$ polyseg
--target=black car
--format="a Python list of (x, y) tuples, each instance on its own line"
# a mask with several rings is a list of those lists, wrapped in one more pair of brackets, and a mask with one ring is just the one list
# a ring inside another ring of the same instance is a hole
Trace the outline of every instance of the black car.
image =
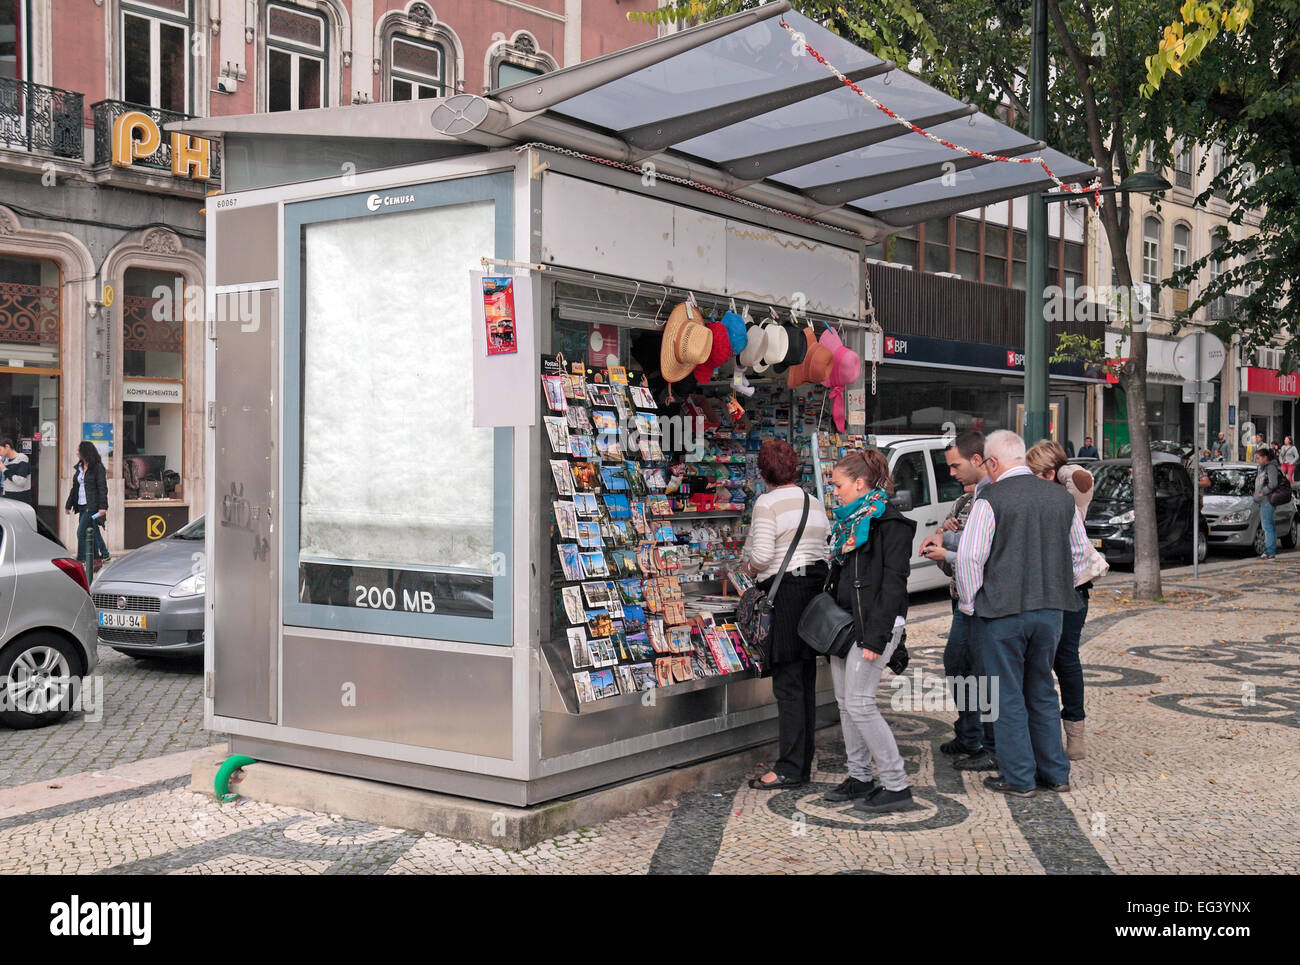
[[(1085, 523), (1088, 537), (1112, 564), (1133, 562), (1135, 531), (1131, 459), (1113, 459), (1097, 462), (1088, 467), (1094, 476), (1095, 490)], [(1193, 484), (1190, 475), (1178, 456), (1160, 452), (1152, 452), (1159, 551), (1161, 559), (1179, 559), (1191, 563), (1193, 548)], [(1203, 523), (1197, 545), (1199, 560), (1204, 560), (1208, 544)]]

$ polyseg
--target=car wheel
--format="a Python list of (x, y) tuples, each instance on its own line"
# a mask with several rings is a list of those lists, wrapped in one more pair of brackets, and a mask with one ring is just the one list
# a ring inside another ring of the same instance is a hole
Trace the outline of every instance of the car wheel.
[(36, 633), (15, 641), (0, 652), (0, 702), (0, 722), (16, 729), (27, 729), (51, 725), (65, 719), (71, 711), (74, 681), (81, 671), (81, 659), (73, 645), (53, 633)]
[[(1198, 531), (1195, 546), (1195, 562), (1202, 563), (1207, 559), (1208, 553), (1208, 541), (1206, 532), (1203, 530)], [(1189, 564), (1193, 563), (1192, 547), (1189, 545), (1183, 554), (1184, 561)]]
[(1297, 529), (1300, 524), (1300, 515), (1293, 515), (1288, 533), (1284, 536), (1280, 538), (1281, 545), (1288, 550), (1295, 549), (1297, 545)]
[(1266, 545), (1266, 535), (1261, 521), (1257, 526), (1256, 532), (1253, 544), (1253, 549), (1256, 556), (1260, 556), (1265, 553)]

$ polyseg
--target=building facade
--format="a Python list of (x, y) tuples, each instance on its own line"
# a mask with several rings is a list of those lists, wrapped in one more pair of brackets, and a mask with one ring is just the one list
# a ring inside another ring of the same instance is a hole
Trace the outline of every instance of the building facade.
[(93, 441), (108, 464), (110, 509), (105, 534), (111, 547), (134, 548), (202, 514), (205, 279), (204, 198), (221, 189), (220, 146), (163, 131), (163, 124), (188, 117), (294, 110), (485, 91), (654, 38), (656, 28), (627, 21), (627, 12), (655, 8), (655, 0), (443, 0), (436, 2), (386, 0), (0, 0), (0, 433), (30, 455), (37, 512), (73, 547), (76, 523), (62, 512), (80, 442)]

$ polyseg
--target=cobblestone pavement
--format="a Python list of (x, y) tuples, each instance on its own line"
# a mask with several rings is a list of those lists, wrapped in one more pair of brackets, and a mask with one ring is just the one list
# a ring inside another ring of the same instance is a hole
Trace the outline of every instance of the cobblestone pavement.
[[(1287, 554), (1274, 563), (1231, 561), (1207, 566), (1196, 581), (1187, 569), (1166, 573), (1164, 604), (1136, 605), (1123, 597), (1132, 576), (1118, 573), (1094, 593), (1085, 639), (1089, 756), (1074, 764), (1071, 793), (1012, 800), (983, 789), (978, 775), (957, 773), (936, 748), (951, 735), (950, 712), (909, 710), (889, 713), (913, 783), (916, 809), (875, 818), (819, 800), (845, 773), (838, 727), (820, 731), (814, 786), (772, 794), (732, 784), (705, 787), (633, 814), (513, 852), (247, 800), (223, 805), (187, 789), (190, 754), (178, 754), (93, 776), (118, 782), (98, 786), (80, 774), (49, 784), (0, 791), (0, 871), (106, 873), (623, 873), (1133, 873), (1291, 873), (1300, 861), (1300, 753), (1300, 622), (1297, 618), (1300, 554)], [(156, 741), (159, 753), (213, 742), (195, 726), (200, 699), (171, 695), (170, 678), (147, 680), (152, 668), (142, 674), (180, 730), (154, 725), (149, 707), (139, 706), (118, 725), (127, 736), (102, 739), (85, 766), (106, 766), (144, 742)], [(932, 597), (910, 615), (913, 667), (937, 674), (948, 621), (946, 602)], [(40, 766), (5, 760), (5, 775), (39, 772)], [(77, 754), (64, 755), (60, 767), (72, 767)]]

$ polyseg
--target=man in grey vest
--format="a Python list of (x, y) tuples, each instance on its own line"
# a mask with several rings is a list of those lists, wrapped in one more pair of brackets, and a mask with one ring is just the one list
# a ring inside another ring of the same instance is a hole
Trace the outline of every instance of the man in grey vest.
[(1036, 477), (1025, 463), (1025, 441), (1014, 433), (1002, 429), (986, 437), (984, 462), (990, 481), (977, 496), (959, 546), (956, 568), (959, 610), (974, 617), (971, 633), (978, 634), (984, 671), (997, 679), (999, 700), (994, 726), (1000, 778), (990, 777), (983, 782), (993, 790), (1019, 797), (1033, 797), (1036, 786), (1068, 792), (1070, 766), (1062, 745), (1059, 701), (1052, 673), (1064, 612), (1079, 609), (1075, 585), (1088, 569), (1088, 543), (1083, 523), (1066, 488)]

